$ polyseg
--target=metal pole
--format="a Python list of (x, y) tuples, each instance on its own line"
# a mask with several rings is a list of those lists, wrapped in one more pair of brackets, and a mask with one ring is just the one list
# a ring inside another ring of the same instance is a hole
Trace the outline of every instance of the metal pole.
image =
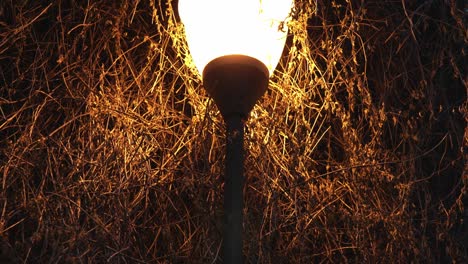
[(243, 158), (244, 160), (243, 151), (244, 126), (241, 114), (233, 114), (226, 117), (225, 120), (227, 129), (226, 134), (226, 149), (224, 199), (224, 235), (223, 246), (224, 254), (223, 261), (227, 264), (239, 264), (243, 262), (243, 256), (242, 252), (243, 244), (242, 240), (243, 214)]

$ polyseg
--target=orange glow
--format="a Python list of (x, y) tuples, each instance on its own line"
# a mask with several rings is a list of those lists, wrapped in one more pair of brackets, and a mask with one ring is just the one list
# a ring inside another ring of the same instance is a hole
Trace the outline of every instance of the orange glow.
[(192, 57), (200, 73), (210, 61), (220, 56), (238, 54), (250, 56), (262, 61), (267, 67), (271, 76), (279, 61), (283, 50), (287, 35), (286, 23), (282, 26), (288, 17), (293, 4), (293, 0), (179, 0), (179, 14), (185, 27), (186, 36)]

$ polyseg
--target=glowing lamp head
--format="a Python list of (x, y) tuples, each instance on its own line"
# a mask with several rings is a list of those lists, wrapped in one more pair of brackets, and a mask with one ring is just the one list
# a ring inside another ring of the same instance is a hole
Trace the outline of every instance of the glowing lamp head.
[(198, 70), (202, 74), (207, 64), (217, 58), (229, 55), (242, 55), (252, 57), (263, 63), (271, 76), (276, 67), (282, 54), (287, 36), (287, 29), (285, 21), (289, 16), (294, 0), (179, 0), (178, 9), (181, 20), (185, 27), (186, 37), (191, 55)]

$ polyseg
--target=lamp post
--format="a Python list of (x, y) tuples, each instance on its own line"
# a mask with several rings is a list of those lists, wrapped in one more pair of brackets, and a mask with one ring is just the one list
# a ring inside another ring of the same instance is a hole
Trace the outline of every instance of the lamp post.
[(178, 9), (180, 17), (185, 28), (186, 37), (192, 58), (202, 77), (204, 87), (215, 102), (226, 124), (226, 153), (224, 199), (224, 222), (223, 259), (224, 263), (242, 263), (243, 183), (243, 152), (244, 122), (257, 101), (264, 93), (268, 87), (268, 80), (277, 65), (283, 50), (287, 34), (285, 21), (289, 15), (294, 0), (179, 0)]

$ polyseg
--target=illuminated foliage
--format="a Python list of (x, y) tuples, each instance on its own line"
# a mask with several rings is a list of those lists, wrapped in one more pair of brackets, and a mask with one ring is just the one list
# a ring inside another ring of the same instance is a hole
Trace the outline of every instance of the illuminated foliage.
[[(224, 154), (224, 125), (215, 104), (207, 97), (188, 53), (182, 26), (175, 11), (176, 1), (161, 3), (153, 0), (131, 1), (5, 1), (0, 2), (0, 230), (1, 260), (9, 262), (174, 263), (209, 263), (218, 258), (221, 244), (222, 193)], [(467, 106), (466, 100), (467, 74), (466, 70), (467, 22), (463, 1), (319, 1), (296, 1), (285, 51), (267, 92), (254, 109), (246, 125), (245, 254), (249, 263), (374, 262), (385, 263), (428, 262), (467, 262), (468, 229), (467, 218), (466, 128)]]

